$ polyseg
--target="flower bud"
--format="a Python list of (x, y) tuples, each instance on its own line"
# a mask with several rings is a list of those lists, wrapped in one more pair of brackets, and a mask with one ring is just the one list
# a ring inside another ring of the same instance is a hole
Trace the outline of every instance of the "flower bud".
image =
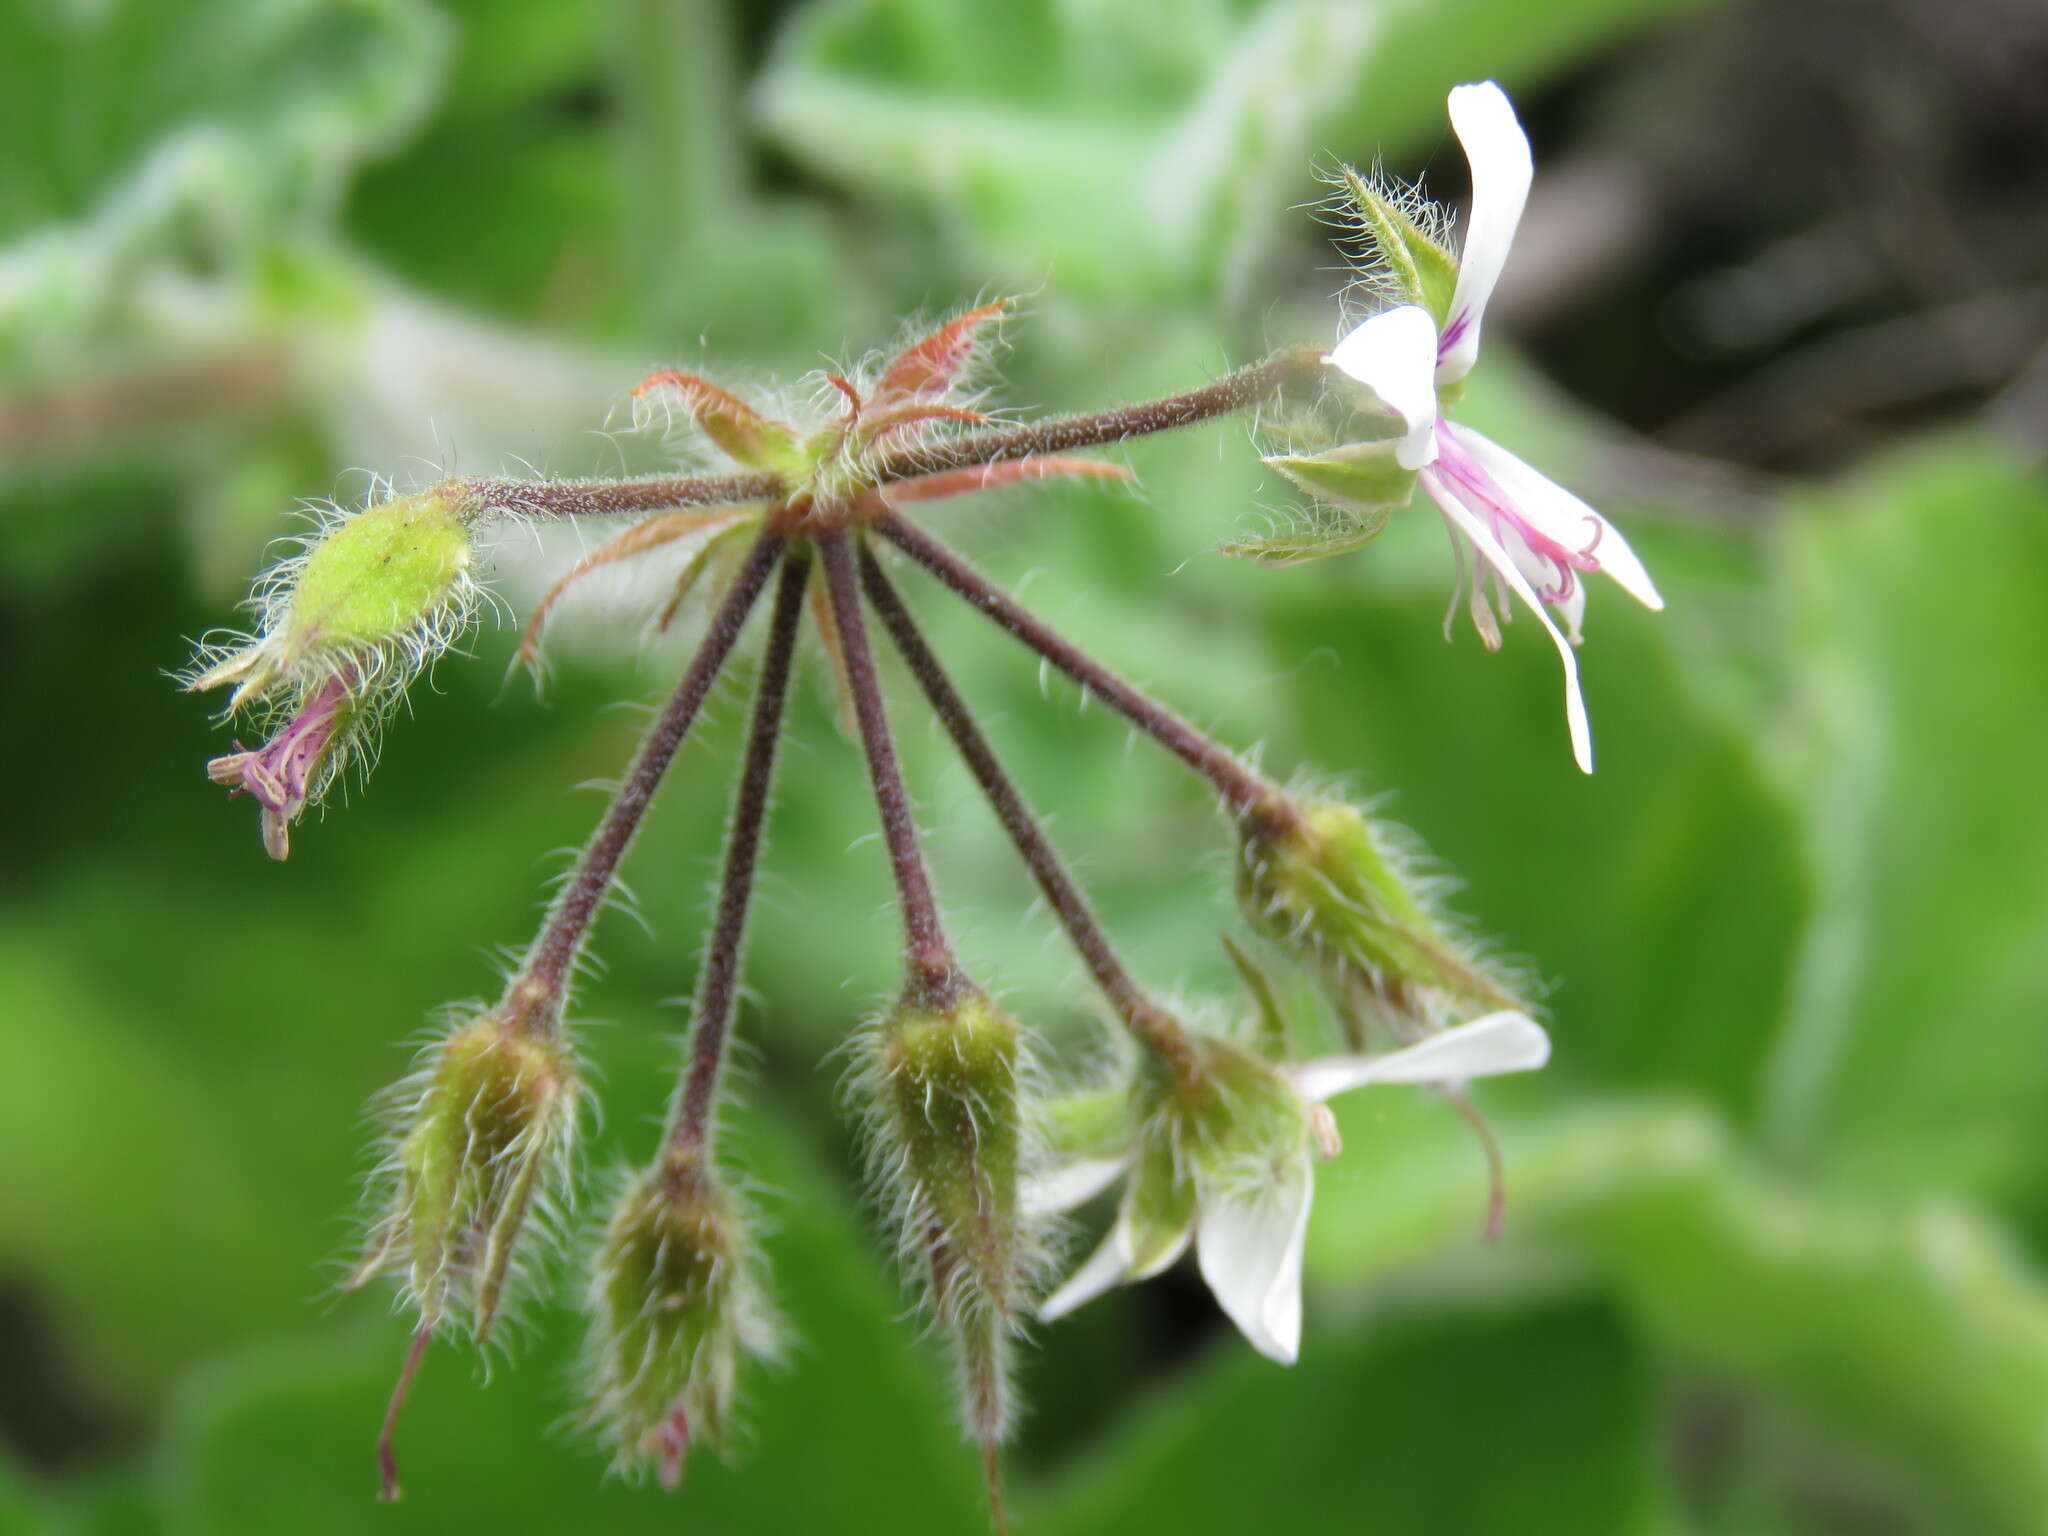
[(1431, 911), (1424, 891), (1403, 874), (1401, 857), (1381, 827), (1352, 806), (1333, 801), (1291, 801), (1244, 818), (1237, 885), (1240, 903), (1253, 925), (1274, 942), (1307, 956), (1342, 1010), (1355, 1019), (1363, 1004), (1423, 1023), (1430, 999), (1440, 999), (1455, 1011), (1521, 1007), (1444, 928)]
[(476, 592), (470, 573), (476, 531), (464, 506), (452, 492), (438, 488), (397, 498), (327, 520), (301, 553), (267, 573), (254, 600), (261, 617), (260, 634), (230, 648), (188, 680), (193, 692), (233, 683), (230, 710), (284, 690), (301, 698), (333, 676), (346, 675), (358, 692), (382, 685), (401, 689), (464, 630), (474, 610)]
[(620, 1465), (653, 1464), (664, 1488), (680, 1484), (688, 1449), (700, 1441), (724, 1451), (743, 1355), (773, 1356), (778, 1352), (776, 1327), (765, 1295), (759, 1251), (738, 1204), (695, 1149), (672, 1149), (626, 1188), (605, 1229), (588, 1298), (592, 1321), (588, 1349), (595, 1382), (588, 1416), (614, 1443)]
[(1008, 1345), (1043, 1257), (1020, 1202), (1019, 1176), (1025, 1148), (1020, 1101), (1019, 1025), (971, 988), (943, 1005), (905, 998), (881, 1023), (871, 1042), (865, 1085), (878, 1182), (894, 1203), (905, 1265), (926, 1283), (937, 1319), (952, 1334), (960, 1359), (968, 1423), (991, 1466), (1008, 1418)]
[(429, 1051), (420, 1075), (400, 1089), (401, 1127), (383, 1177), (389, 1188), (388, 1207), (373, 1229), (366, 1256), (347, 1284), (352, 1289), (387, 1271), (397, 1274), (425, 1329), (434, 1330), (453, 1317), (464, 1320), (474, 1342), (485, 1342), (498, 1316), (528, 1229), (537, 1219), (546, 1221), (569, 1178), (582, 1084), (556, 1027), (536, 1028), (513, 1007), (503, 1006), (455, 1030)]

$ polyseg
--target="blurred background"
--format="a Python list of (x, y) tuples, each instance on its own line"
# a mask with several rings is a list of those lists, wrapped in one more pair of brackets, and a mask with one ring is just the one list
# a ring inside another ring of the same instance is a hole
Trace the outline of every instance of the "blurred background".
[[(1623, 525), (1670, 600), (1662, 617), (1597, 591), (1582, 654), (1602, 769), (1571, 769), (1552, 652), (1524, 621), (1498, 657), (1438, 632), (1452, 568), (1425, 506), (1358, 556), (1270, 573), (1210, 553), (1289, 505), (1237, 422), (1131, 447), (1142, 493), (1047, 486), (946, 505), (933, 519), (1075, 635), (1283, 776), (1311, 772), (1385, 801), (1462, 878), (1461, 909), (1550, 982), (1556, 1064), (1483, 1093), (1510, 1160), (1509, 1236), (1483, 1247), (1480, 1155), (1444, 1105), (1395, 1093), (1343, 1102), (1344, 1156), (1319, 1173), (1303, 1363), (1288, 1373), (1252, 1354), (1186, 1270), (1092, 1304), (1029, 1351), (1012, 1495), (1029, 1533), (1407, 1530), (1677, 1536), (2048, 1532), (2048, 724), (2048, 91), (2048, 13), (2034, 0), (1378, 0), (0, 0), (0, 1337), (0, 1531), (80, 1533), (527, 1529), (973, 1532), (985, 1519), (937, 1347), (917, 1335), (865, 1209), (829, 1054), (892, 982), (894, 931), (864, 783), (814, 656), (806, 665), (753, 949), (742, 1152), (771, 1216), (778, 1292), (803, 1344), (750, 1388), (750, 1431), (728, 1467), (702, 1458), (677, 1497), (618, 1484), (573, 1429), (574, 1277), (505, 1366), (434, 1355), (401, 1437), (409, 1497), (377, 1508), (370, 1446), (405, 1328), (374, 1295), (335, 1299), (367, 1133), (360, 1114), (438, 1003), (483, 992), (603, 802), (577, 785), (616, 773), (679, 653), (642, 644), (652, 582), (630, 575), (563, 607), (546, 691), (507, 676), (511, 630), (489, 627), (391, 729), (374, 783), (303, 825), (283, 866), (201, 769), (230, 736), (165, 678), (233, 609), (299, 502), (462, 472), (613, 472), (663, 463), (659, 441), (622, 432), (629, 387), (658, 364), (747, 384), (886, 345), (904, 317), (1020, 292), (1002, 404), (1059, 410), (1187, 386), (1280, 343), (1335, 339), (1340, 259), (1312, 211), (1315, 164), (1373, 162), (1463, 198), (1446, 88), (1497, 76), (1531, 129), (1539, 179), (1467, 413)], [(1199, 787), (907, 571), (904, 583), (1148, 981), (1227, 999), (1225, 829)], [(647, 1155), (692, 980), (740, 713), (735, 690), (682, 762), (628, 872), (646, 927), (613, 914), (581, 1010), (605, 1105), (598, 1161)], [(948, 903), (973, 968), (1065, 1053), (1098, 1032), (1091, 997), (983, 808), (896, 678), (900, 728)], [(522, 538), (500, 554), (501, 591), (523, 605), (568, 551)]]

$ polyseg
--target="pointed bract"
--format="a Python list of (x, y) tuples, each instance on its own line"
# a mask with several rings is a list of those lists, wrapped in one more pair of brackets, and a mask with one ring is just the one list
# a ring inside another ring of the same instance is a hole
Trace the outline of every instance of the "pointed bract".
[(636, 399), (670, 391), (680, 397), (693, 421), (711, 442), (738, 465), (772, 473), (796, 473), (805, 468), (796, 433), (787, 423), (770, 418), (730, 392), (695, 375), (668, 369), (648, 377), (633, 392)]
[(877, 402), (940, 395), (953, 387), (978, 348), (980, 329), (1010, 311), (1011, 302), (1001, 300), (968, 311), (907, 347), (885, 371), (874, 392)]

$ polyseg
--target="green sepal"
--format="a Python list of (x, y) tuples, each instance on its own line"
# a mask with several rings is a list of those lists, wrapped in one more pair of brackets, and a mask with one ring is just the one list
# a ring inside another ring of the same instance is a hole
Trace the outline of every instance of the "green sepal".
[(1171, 1133), (1163, 1126), (1160, 1133), (1148, 1136), (1137, 1151), (1120, 1217), (1131, 1250), (1129, 1276), (1133, 1281), (1148, 1278), (1169, 1266), (1183, 1249), (1197, 1216), (1198, 1186), (1183, 1167)]
[(1047, 1152), (1054, 1161), (1118, 1157), (1130, 1147), (1132, 1135), (1132, 1104), (1128, 1086), (1120, 1081), (1113, 1086), (1077, 1091), (1046, 1099), (1040, 1107), (1040, 1121)]
[(1286, 567), (1353, 551), (1382, 533), (1393, 512), (1412, 499), (1418, 472), (1400, 467), (1395, 457), (1395, 442), (1390, 440), (1352, 443), (1313, 455), (1280, 454), (1262, 460), (1315, 500), (1304, 522), (1279, 534), (1236, 538), (1221, 545), (1222, 553), (1268, 567)]
[(471, 531), (453, 498), (432, 491), (387, 501), (349, 516), (311, 550), (298, 576), (281, 642), (287, 656), (295, 659), (325, 648), (370, 645), (392, 640), (431, 618), (453, 592), (471, 557)]
[(1315, 499), (1351, 513), (1362, 522), (1371, 522), (1376, 533), (1393, 510), (1406, 505), (1413, 496), (1419, 471), (1402, 467), (1396, 457), (1396, 440), (1349, 443), (1313, 456), (1275, 455), (1261, 460)]
[(1447, 324), (1457, 284), (1458, 261), (1416, 223), (1408, 211), (1347, 166), (1342, 174), (1360, 221), (1362, 236), (1371, 242), (1376, 259), (1387, 268), (1405, 301), (1421, 306), (1434, 317), (1440, 330)]

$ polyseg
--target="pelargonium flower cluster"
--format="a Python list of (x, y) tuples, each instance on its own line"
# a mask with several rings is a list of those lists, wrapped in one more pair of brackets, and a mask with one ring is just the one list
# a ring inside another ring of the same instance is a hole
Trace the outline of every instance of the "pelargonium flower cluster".
[[(1475, 559), (1468, 603), (1483, 638), (1500, 640), (1478, 563), (1541, 617), (1565, 656), (1574, 754), (1592, 767), (1574, 663), (1587, 575), (1602, 570), (1653, 607), (1657, 592), (1609, 523), (1445, 412), (1469, 369), (1530, 178), (1527, 144), (1496, 85), (1454, 90), (1451, 119), (1474, 165), (1474, 203), (1461, 258), (1414, 194), (1343, 175), (1383, 305), (1326, 352), (1301, 345), (1177, 396), (1021, 424), (993, 421), (975, 388), (1007, 304), (973, 308), (873, 364), (810, 380), (822, 408), (799, 420), (765, 411), (707, 377), (665, 370), (634, 393), (684, 421), (710, 465), (705, 472), (619, 480), (456, 479), (334, 519), (258, 589), (259, 633), (208, 649), (189, 686), (235, 686), (229, 708), (264, 707), (277, 727), (266, 744), (212, 762), (209, 777), (257, 799), (272, 856), (405, 686), (455, 640), (475, 606), (474, 551), (486, 528), (507, 520), (624, 521), (541, 599), (520, 646), (531, 661), (560, 596), (595, 570), (693, 540), (657, 625), (701, 602), (704, 633), (567, 879), (492, 1004), (462, 1007), (391, 1095), (375, 1212), (352, 1286), (393, 1275), (417, 1325), (377, 1448), (385, 1495), (398, 1493), (394, 1436), (405, 1395), (437, 1336), (485, 1343), (518, 1287), (544, 1280), (535, 1252), (580, 1202), (577, 1147), (591, 1095), (567, 1026), (579, 961), (644, 817), (764, 598), (769, 609), (717, 892), (669, 1118), (647, 1162), (622, 1171), (588, 1255), (588, 1422), (622, 1465), (678, 1482), (692, 1447), (724, 1445), (750, 1363), (783, 1346), (773, 1301), (773, 1244), (756, 1230), (719, 1131), (730, 1093), (726, 1060), (792, 672), (807, 623), (831, 667), (860, 747), (896, 889), (904, 974), (896, 997), (856, 1040), (851, 1088), (905, 1276), (954, 1350), (967, 1430), (981, 1446), (999, 1526), (999, 1446), (1015, 1415), (1009, 1361), (1025, 1328), (1172, 1265), (1190, 1246), (1221, 1307), (1258, 1351), (1289, 1364), (1302, 1346), (1301, 1274), (1315, 1160), (1341, 1151), (1327, 1100), (1375, 1083), (1430, 1087), (1481, 1129), (1492, 1170), (1489, 1231), (1500, 1214), (1500, 1157), (1467, 1093), (1471, 1080), (1542, 1066), (1550, 1040), (1513, 980), (1480, 958), (1366, 810), (1288, 789), (1090, 655), (990, 580), (912, 515), (925, 502), (1056, 476), (1127, 478), (1119, 465), (1073, 453), (1242, 411), (1283, 426), (1306, 400), (1327, 412), (1336, 374), (1346, 441), (1285, 441), (1268, 461), (1337, 515), (1319, 540), (1239, 541), (1233, 551), (1274, 566), (1364, 543), (1423, 486)], [(1222, 1029), (1170, 1004), (1128, 969), (898, 588), (891, 564), (920, 570), (1171, 753), (1211, 787), (1237, 840), (1236, 887), (1249, 937), (1226, 939), (1246, 985)], [(879, 679), (870, 623), (880, 625), (1004, 827), (1130, 1047), (1111, 1078), (1053, 1094), (1030, 1036), (962, 968), (924, 861)], [(1319, 985), (1340, 1048), (1303, 1051), (1266, 968), (1297, 965)], [(1057, 1283), (1058, 1217), (1117, 1185), (1122, 1195), (1094, 1254)]]

